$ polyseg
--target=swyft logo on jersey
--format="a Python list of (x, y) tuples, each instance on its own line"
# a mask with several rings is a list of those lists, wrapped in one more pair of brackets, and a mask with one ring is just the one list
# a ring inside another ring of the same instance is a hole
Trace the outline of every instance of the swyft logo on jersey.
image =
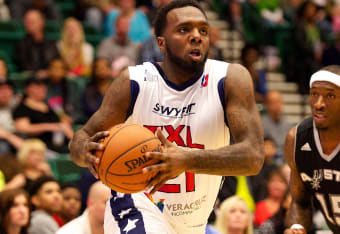
[(201, 87), (206, 87), (208, 84), (209, 74), (204, 74), (206, 75), (203, 75), (201, 82)]
[(168, 117), (173, 118), (183, 118), (183, 117), (195, 114), (194, 109), (196, 103), (191, 103), (188, 105), (182, 107), (178, 107), (163, 105), (157, 102), (152, 110), (152, 112), (159, 115)]

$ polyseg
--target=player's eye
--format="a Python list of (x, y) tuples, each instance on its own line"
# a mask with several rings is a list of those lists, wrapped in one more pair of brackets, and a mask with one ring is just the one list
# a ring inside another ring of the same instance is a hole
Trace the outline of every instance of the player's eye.
[(180, 33), (184, 33), (188, 32), (188, 28), (186, 27), (180, 27), (179, 30)]
[(332, 93), (328, 93), (327, 96), (328, 99), (334, 99), (335, 97), (336, 96)]
[(203, 35), (207, 35), (208, 34), (208, 30), (206, 28), (202, 28), (200, 31), (201, 34)]
[(317, 96), (317, 92), (313, 91), (311, 91), (310, 94), (310, 96), (315, 97)]

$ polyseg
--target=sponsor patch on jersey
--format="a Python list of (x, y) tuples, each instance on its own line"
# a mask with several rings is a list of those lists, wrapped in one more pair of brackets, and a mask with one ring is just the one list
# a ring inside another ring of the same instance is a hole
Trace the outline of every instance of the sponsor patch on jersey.
[(159, 104), (161, 103), (156, 103), (153, 109), (152, 108), (152, 112), (162, 116), (164, 116), (172, 118), (183, 118), (183, 117), (195, 114), (194, 109), (196, 103), (190, 103), (190, 104), (183, 107), (175, 107)]
[(205, 87), (209, 84), (208, 83), (209, 74), (204, 74), (206, 75), (203, 75), (201, 82), (201, 87)]

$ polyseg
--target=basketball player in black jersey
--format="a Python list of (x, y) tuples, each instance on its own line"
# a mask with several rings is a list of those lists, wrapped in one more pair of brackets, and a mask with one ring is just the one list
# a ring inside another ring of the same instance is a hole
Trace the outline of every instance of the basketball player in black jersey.
[(313, 74), (310, 83), (310, 95), (309, 99), (312, 112), (312, 116), (302, 121), (298, 126), (291, 129), (287, 135), (285, 147), (285, 157), (291, 169), (291, 191), (293, 199), (292, 204), (287, 214), (287, 224), (290, 228), (285, 231), (285, 234), (296, 233), (304, 233), (308, 232), (312, 224), (312, 216), (313, 212), (312, 205), (313, 199), (322, 212), (330, 229), (335, 233), (340, 233), (340, 66), (334, 65), (330, 65)]

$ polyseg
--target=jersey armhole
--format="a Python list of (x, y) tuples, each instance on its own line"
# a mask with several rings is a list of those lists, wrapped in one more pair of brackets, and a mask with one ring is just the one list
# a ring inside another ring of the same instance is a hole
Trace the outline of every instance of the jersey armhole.
[(135, 104), (140, 90), (139, 84), (134, 80), (130, 80), (130, 104), (127, 112), (126, 119), (127, 119), (132, 115)]
[(227, 121), (226, 110), (225, 112), (226, 108), (225, 95), (225, 83), (226, 77), (221, 78), (218, 82), (218, 85), (217, 85), (219, 97), (223, 110), (224, 114), (224, 120), (227, 127), (229, 128), (228, 119)]

